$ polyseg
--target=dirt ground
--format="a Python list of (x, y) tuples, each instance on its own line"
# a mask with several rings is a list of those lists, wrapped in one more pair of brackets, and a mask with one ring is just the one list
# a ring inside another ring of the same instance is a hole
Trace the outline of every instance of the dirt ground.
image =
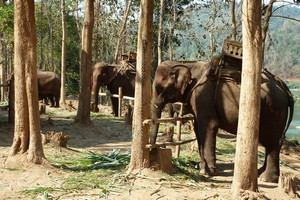
[[(180, 200), (185, 199), (189, 200), (198, 199), (232, 199), (230, 192), (233, 174), (233, 159), (225, 157), (217, 157), (217, 166), (219, 170), (219, 175), (214, 177), (207, 177), (207, 181), (196, 181), (189, 179), (180, 181), (170, 178), (170, 176), (158, 171), (146, 170), (128, 176), (130, 185), (120, 192), (111, 191), (106, 197), (100, 197), (98, 189), (79, 190), (46, 197), (42, 195), (28, 196), (19, 192), (27, 189), (41, 187), (57, 187), (63, 184), (66, 177), (70, 177), (70, 172), (63, 169), (59, 169), (49, 165), (42, 166), (29, 164), (22, 160), (23, 158), (16, 157), (15, 166), (7, 165), (7, 159), (13, 136), (13, 126), (6, 123), (5, 112), (1, 111), (0, 124), (0, 200), (37, 199), (57, 199), (61, 200), (98, 199), (140, 199), (147, 200), (153, 199), (171, 200), (176, 199)], [(47, 108), (48, 115), (41, 115), (41, 128), (43, 133), (50, 131), (62, 132), (66, 135), (71, 136), (67, 148), (60, 148), (49, 144), (44, 146), (44, 150), (47, 158), (56, 155), (74, 156), (80, 152), (89, 150), (99, 153), (106, 153), (119, 148), (123, 153), (131, 148), (131, 126), (123, 123), (124, 118), (93, 120), (94, 125), (89, 127), (85, 127), (73, 124), (76, 111), (69, 112), (58, 108)], [(299, 197), (291, 197), (281, 191), (277, 188), (277, 184), (260, 182), (259, 180), (259, 191), (261, 197), (251, 199), (269, 199), (275, 200), (294, 199), (299, 199)], [(300, 152), (290, 152), (288, 155), (281, 154), (281, 160), (285, 163), (281, 167), (281, 171), (290, 172), (300, 178)], [(110, 108), (105, 106), (101, 106), (100, 111), (110, 114)], [(221, 137), (230, 137), (233, 142), (236, 140), (230, 136), (222, 134)], [(250, 199), (251, 194), (247, 194), (243, 199)], [(298, 186), (297, 191), (299, 196), (299, 186)]]

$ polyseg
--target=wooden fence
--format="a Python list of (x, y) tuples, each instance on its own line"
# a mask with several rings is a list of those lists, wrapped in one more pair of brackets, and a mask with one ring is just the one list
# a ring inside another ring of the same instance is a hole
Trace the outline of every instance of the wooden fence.
[[(195, 138), (193, 139), (188, 140), (184, 141), (181, 140), (181, 129), (182, 121), (190, 120), (194, 120), (194, 117), (182, 117), (183, 108), (183, 104), (181, 103), (180, 102), (181, 106), (180, 113), (179, 112), (179, 117), (173, 118), (162, 118), (154, 120), (150, 119), (148, 119), (144, 120), (143, 125), (149, 125), (163, 123), (171, 123), (176, 121), (177, 125), (177, 136), (176, 141), (159, 143), (153, 145), (149, 144), (146, 145), (146, 148), (151, 148), (149, 149), (160, 147), (164, 147), (170, 145), (176, 146), (176, 157), (180, 157), (180, 145), (184, 144), (189, 143), (196, 140)], [(118, 94), (100, 93), (98, 94), (101, 96), (107, 96), (117, 98), (119, 99), (119, 105), (118, 116), (122, 117), (122, 113), (123, 99), (134, 101), (134, 97), (124, 96), (123, 97), (122, 89), (121, 86), (118, 90)]]

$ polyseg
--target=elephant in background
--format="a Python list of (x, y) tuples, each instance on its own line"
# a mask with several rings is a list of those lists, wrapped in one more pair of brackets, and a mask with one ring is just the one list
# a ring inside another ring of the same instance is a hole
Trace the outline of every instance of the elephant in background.
[(49, 71), (45, 71), (39, 70), (37, 71), (38, 87), (39, 98), (42, 99), (46, 100), (45, 102), (47, 103), (47, 97), (50, 101), (50, 107), (59, 107), (60, 96), (61, 82), (60, 78), (53, 72)]
[[(93, 71), (92, 78), (91, 104), (91, 112), (99, 112), (98, 103), (98, 95), (100, 86), (107, 86), (107, 88), (111, 94), (118, 94), (118, 88), (122, 86), (122, 91), (124, 96), (134, 97), (135, 87), (135, 69), (131, 68), (124, 67), (124, 65), (118, 66), (109, 65), (104, 62), (99, 62), (95, 64)], [(112, 107), (114, 116), (118, 116), (118, 98), (111, 97)]]
[[(38, 91), (38, 98), (41, 100), (45, 100), (45, 102), (46, 104), (49, 98), (50, 101), (50, 106), (53, 107), (59, 107), (60, 95), (61, 82), (60, 79), (54, 72), (48, 71), (37, 70)], [(7, 81), (15, 79), (14, 78), (14, 73), (12, 73), (8, 75), (8, 77)]]
[[(185, 103), (195, 118), (194, 125), (201, 160), (199, 164), (200, 172), (212, 175), (216, 175), (216, 136), (219, 128), (223, 129), (235, 135), (237, 131), (239, 104), (241, 71), (235, 69), (240, 64), (224, 58), (224, 67), (219, 69), (218, 61), (189, 63), (184, 64), (173, 61), (165, 61), (158, 66), (155, 73), (155, 77), (152, 88), (153, 92), (152, 105), (152, 119), (156, 119), (161, 117), (161, 112), (167, 103), (181, 102)], [(279, 175), (279, 155), (281, 146), (287, 129), (293, 117), (294, 101), (288, 88), (284, 83), (269, 72), (265, 70), (261, 76), (262, 80), (261, 89), (261, 108), (259, 134), (259, 142), (265, 149), (265, 159), (264, 164), (258, 171), (262, 181), (269, 182), (277, 182)], [(154, 144), (156, 141), (158, 125), (152, 125), (150, 136), (150, 143)]]

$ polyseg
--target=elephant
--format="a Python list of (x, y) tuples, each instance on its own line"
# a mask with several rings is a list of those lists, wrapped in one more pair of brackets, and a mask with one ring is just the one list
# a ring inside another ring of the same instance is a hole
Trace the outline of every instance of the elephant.
[(50, 71), (46, 71), (38, 70), (37, 73), (38, 87), (39, 99), (43, 99), (46, 100), (47, 103), (47, 97), (50, 101), (50, 107), (59, 107), (60, 95), (61, 83), (60, 79), (55, 73)]
[[(99, 112), (98, 103), (98, 95), (100, 86), (107, 86), (107, 88), (111, 94), (118, 94), (118, 88), (122, 86), (122, 92), (124, 96), (134, 97), (135, 87), (135, 70), (132, 65), (130, 69), (129, 67), (124, 65), (117, 66), (109, 65), (104, 62), (97, 62), (94, 66), (92, 77), (91, 106), (91, 112)], [(114, 116), (118, 116), (118, 98), (111, 97), (112, 107)]]
[[(59, 77), (53, 72), (49, 71), (37, 70), (38, 91), (38, 96), (39, 100), (45, 100), (46, 105), (48, 101), (49, 98), (50, 102), (50, 106), (53, 107), (59, 107), (60, 94), (61, 82)], [(14, 78), (14, 73), (12, 73), (8, 75), (8, 77), (7, 81), (15, 79)]]
[[(152, 120), (160, 118), (162, 110), (167, 103), (180, 102), (184, 103), (189, 109), (194, 117), (194, 128), (198, 144), (199, 156), (200, 154), (199, 172), (213, 176), (217, 174), (216, 167), (216, 136), (219, 128), (231, 133), (236, 134), (237, 130), (238, 120), (241, 73), (237, 68), (241, 69), (242, 61), (231, 59), (225, 56), (221, 56), (210, 61), (202, 61), (184, 64), (174, 61), (166, 61), (161, 63), (157, 68), (155, 74), (155, 78), (152, 85)], [(259, 142), (265, 149), (265, 160), (263, 165), (258, 171), (261, 180), (267, 182), (277, 182), (279, 175), (279, 159), (280, 149), (287, 129), (292, 120), (294, 109), (294, 100), (288, 88), (285, 83), (265, 69), (261, 75), (261, 104), (259, 134)], [(159, 125), (153, 124), (150, 131), (149, 140), (149, 144), (155, 144)], [(215, 63), (223, 63), (222, 66)]]

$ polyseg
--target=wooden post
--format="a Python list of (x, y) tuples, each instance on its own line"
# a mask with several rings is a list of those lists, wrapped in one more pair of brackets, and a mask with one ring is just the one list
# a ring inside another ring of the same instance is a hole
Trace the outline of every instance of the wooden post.
[(118, 96), (119, 101), (118, 102), (118, 108), (119, 106), (118, 115), (120, 117), (122, 117), (122, 99), (123, 101), (122, 87), (120, 87), (118, 88), (118, 92), (119, 98)]
[[(177, 141), (180, 141), (181, 139), (181, 129), (182, 121), (177, 121)], [(176, 157), (177, 159), (180, 155), (180, 145), (176, 146)], [(179, 113), (179, 117), (182, 117), (183, 109), (183, 104), (181, 104), (180, 112)]]

